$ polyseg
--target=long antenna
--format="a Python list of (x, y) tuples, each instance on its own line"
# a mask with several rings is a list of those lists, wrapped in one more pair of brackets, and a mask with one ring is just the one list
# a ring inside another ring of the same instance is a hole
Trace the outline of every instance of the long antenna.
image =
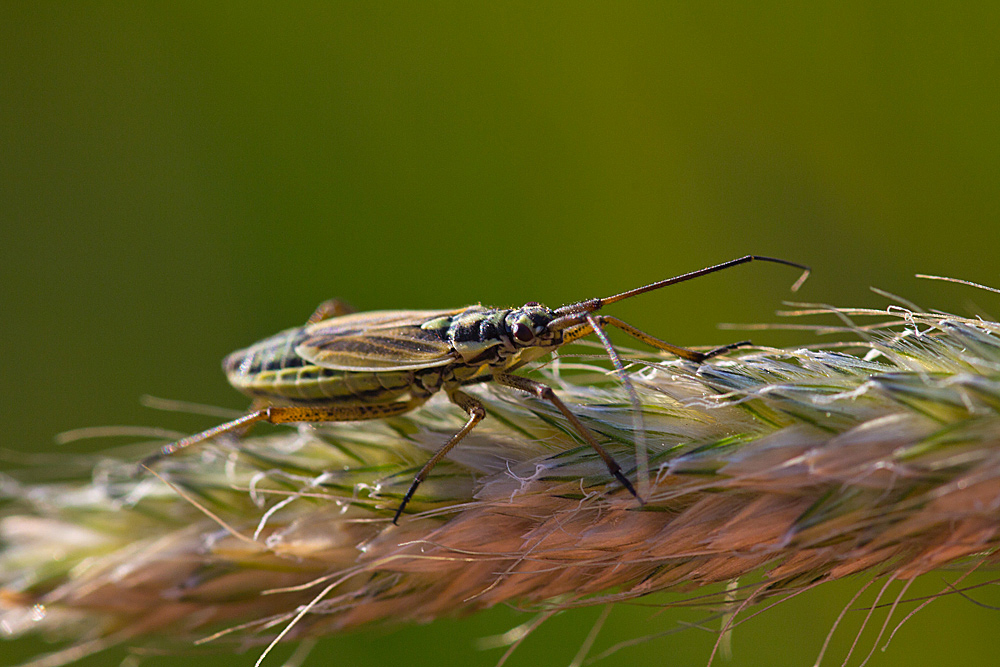
[(752, 261), (764, 261), (777, 263), (802, 269), (803, 273), (791, 287), (792, 292), (797, 291), (808, 277), (811, 271), (809, 267), (789, 261), (775, 258), (753, 255), (748, 255), (743, 257), (660, 281), (656, 282), (608, 297), (599, 300), (602, 305), (616, 302), (634, 296), (699, 277)]

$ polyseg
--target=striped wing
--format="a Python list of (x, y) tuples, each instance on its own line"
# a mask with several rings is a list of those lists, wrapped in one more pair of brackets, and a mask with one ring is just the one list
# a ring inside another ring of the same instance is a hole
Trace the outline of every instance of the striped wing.
[(295, 349), (296, 354), (314, 364), (330, 369), (361, 372), (370, 372), (420, 369), (446, 365), (455, 361), (459, 358), (443, 335), (443, 329), (422, 329), (420, 325), (433, 320), (461, 313), (463, 309), (448, 311), (381, 311), (353, 314), (321, 321), (304, 328), (306, 337)]

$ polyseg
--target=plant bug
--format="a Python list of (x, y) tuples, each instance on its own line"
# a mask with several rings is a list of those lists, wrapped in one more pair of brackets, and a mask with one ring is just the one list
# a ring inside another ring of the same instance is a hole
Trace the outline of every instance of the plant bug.
[(164, 446), (161, 451), (143, 460), (141, 466), (148, 468), (159, 460), (189, 446), (264, 421), (271, 423), (354, 421), (385, 418), (410, 412), (441, 390), (469, 416), (465, 425), (437, 450), (415, 476), (392, 519), (395, 524), (418, 487), (437, 463), (487, 415), (481, 401), (461, 389), (468, 385), (490, 381), (534, 395), (553, 404), (594, 451), (601, 457), (611, 475), (642, 503), (639, 495), (616, 461), (548, 385), (513, 373), (524, 365), (589, 334), (596, 333), (633, 396), (622, 363), (602, 328), (608, 324), (646, 344), (693, 362), (700, 362), (749, 343), (745, 341), (702, 352), (672, 345), (611, 316), (594, 314), (605, 305), (755, 260), (783, 264), (804, 270), (791, 289), (796, 290), (809, 275), (809, 267), (781, 259), (749, 255), (603, 298), (594, 298), (552, 309), (534, 302), (508, 309), (477, 306), (445, 311), (378, 311), (354, 314), (344, 303), (334, 300), (322, 304), (304, 326), (289, 329), (229, 355), (222, 364), (230, 384), (255, 399), (255, 407), (242, 417)]

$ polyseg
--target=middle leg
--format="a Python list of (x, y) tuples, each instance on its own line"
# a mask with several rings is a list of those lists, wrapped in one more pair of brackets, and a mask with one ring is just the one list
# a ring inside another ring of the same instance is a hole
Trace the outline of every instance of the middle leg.
[(450, 450), (458, 444), (486, 415), (485, 408), (479, 400), (459, 390), (455, 390), (449, 393), (449, 398), (469, 415), (468, 422), (442, 446), (437, 451), (425, 464), (415, 476), (393, 517), (393, 523), (398, 525), (398, 521), (404, 509), (413, 496), (417, 488), (426, 478), (430, 472)]

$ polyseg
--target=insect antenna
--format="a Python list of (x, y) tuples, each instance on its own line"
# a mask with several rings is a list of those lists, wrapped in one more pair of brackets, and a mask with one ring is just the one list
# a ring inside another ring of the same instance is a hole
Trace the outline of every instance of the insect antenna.
[[(801, 269), (803, 273), (790, 288), (793, 292), (798, 290), (808, 277), (812, 270), (807, 266), (786, 260), (758, 255), (746, 255), (746, 256), (632, 289), (609, 297), (590, 299), (576, 303), (563, 306), (554, 311), (559, 315), (570, 315), (576, 313), (593, 312), (608, 304), (613, 303), (635, 296), (743, 264), (755, 261), (764, 261), (786, 265)], [(568, 322), (562, 327), (581, 322), (584, 317), (572, 322)]]

